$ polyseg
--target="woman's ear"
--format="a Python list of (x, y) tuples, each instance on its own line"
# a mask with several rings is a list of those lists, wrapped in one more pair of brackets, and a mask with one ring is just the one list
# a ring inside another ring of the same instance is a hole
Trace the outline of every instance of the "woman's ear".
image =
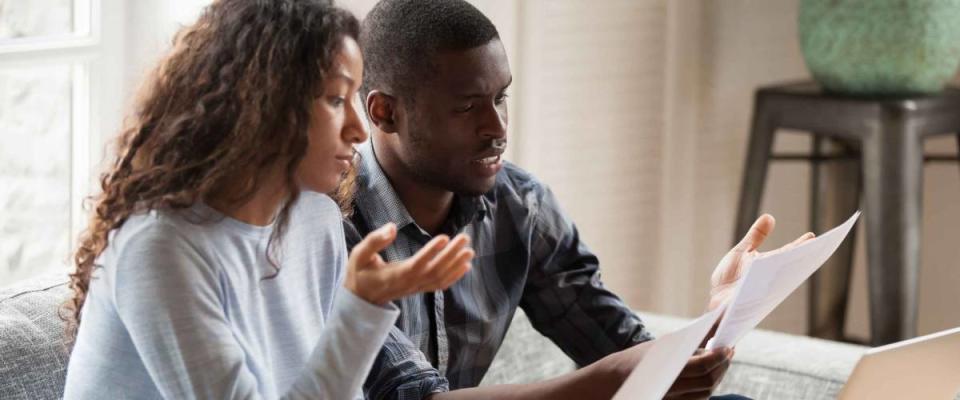
[(395, 122), (397, 107), (396, 99), (392, 96), (380, 91), (374, 90), (367, 95), (366, 102), (366, 106), (371, 123), (384, 133), (393, 133), (397, 132), (396, 122)]

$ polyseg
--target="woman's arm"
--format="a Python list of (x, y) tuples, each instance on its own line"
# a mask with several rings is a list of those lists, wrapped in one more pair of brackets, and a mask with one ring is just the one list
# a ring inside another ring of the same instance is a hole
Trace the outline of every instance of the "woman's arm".
[[(118, 258), (113, 293), (118, 314), (155, 386), (165, 398), (261, 398), (260, 385), (248, 359), (256, 356), (245, 352), (231, 328), (220, 293), (222, 284), (219, 273), (187, 239), (171, 233), (169, 229), (143, 231), (127, 242)], [(335, 297), (332, 311), (306, 364), (284, 398), (349, 399), (359, 395), (362, 380), (349, 378), (361, 371), (367, 370), (398, 314), (396, 308), (371, 305), (342, 289)], [(270, 312), (317, 312), (311, 308), (303, 310), (277, 309)]]

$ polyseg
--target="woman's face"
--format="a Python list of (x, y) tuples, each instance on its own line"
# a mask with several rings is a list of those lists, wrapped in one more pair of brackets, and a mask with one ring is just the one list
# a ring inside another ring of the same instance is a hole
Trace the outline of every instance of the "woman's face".
[(368, 136), (368, 130), (363, 118), (358, 93), (362, 79), (363, 63), (359, 46), (353, 38), (345, 37), (331, 67), (326, 73), (326, 78), (319, 89), (311, 107), (311, 118), (308, 130), (308, 147), (304, 158), (298, 168), (298, 178), (302, 189), (324, 193), (330, 192), (336, 188), (342, 176), (351, 166), (354, 155), (354, 145), (365, 141)]

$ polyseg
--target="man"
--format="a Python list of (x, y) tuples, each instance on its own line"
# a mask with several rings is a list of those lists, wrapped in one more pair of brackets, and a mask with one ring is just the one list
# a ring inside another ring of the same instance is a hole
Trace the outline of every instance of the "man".
[[(382, 253), (388, 261), (409, 257), (435, 235), (468, 234), (476, 253), (473, 269), (448, 290), (408, 297), (397, 302), (402, 314), (381, 352), (366, 383), (365, 392), (370, 399), (523, 398), (610, 398), (642, 356), (652, 338), (640, 319), (601, 284), (598, 260), (580, 240), (576, 226), (563, 214), (549, 189), (523, 170), (500, 159), (506, 145), (507, 112), (506, 93), (512, 78), (504, 49), (494, 25), (475, 8), (462, 0), (383, 0), (364, 19), (360, 41), (365, 59), (363, 96), (372, 128), (371, 142), (361, 146), (355, 211), (346, 228), (350, 245), (386, 222), (397, 223), (398, 239)], [(552, 381), (524, 385), (477, 387), (493, 359), (517, 307), (523, 308), (536, 329), (551, 339), (582, 368)], [(728, 349), (693, 356), (666, 398), (708, 398), (728, 366), (732, 351)], [(772, 217), (762, 217), (742, 244), (732, 251), (715, 273), (711, 308), (720, 304), (739, 275), (739, 256), (756, 248), (773, 226)]]

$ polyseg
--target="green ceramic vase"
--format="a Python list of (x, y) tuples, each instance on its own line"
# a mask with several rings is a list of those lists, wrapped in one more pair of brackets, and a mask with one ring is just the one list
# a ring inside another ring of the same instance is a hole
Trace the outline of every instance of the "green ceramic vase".
[(807, 66), (815, 79), (828, 91), (857, 95), (904, 95), (937, 93), (954, 76), (960, 63), (960, 0), (802, 0), (799, 15), (799, 33), (801, 46)]

